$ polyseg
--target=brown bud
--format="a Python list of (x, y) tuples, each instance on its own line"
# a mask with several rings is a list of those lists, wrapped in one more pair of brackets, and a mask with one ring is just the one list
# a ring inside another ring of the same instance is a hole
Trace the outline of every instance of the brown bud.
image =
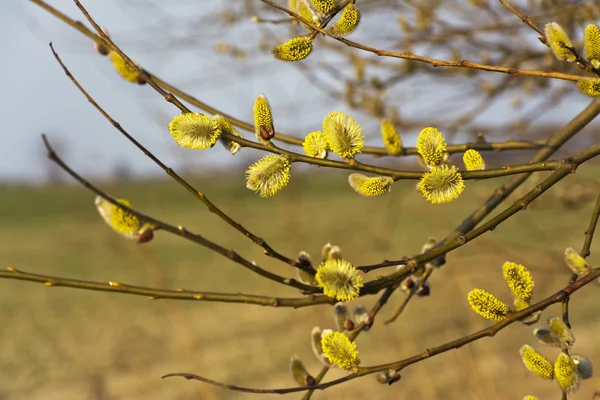
[(423, 286), (418, 289), (416, 293), (417, 296), (422, 297), (429, 296), (430, 294), (430, 287), (428, 283), (426, 282)]
[(412, 277), (408, 277), (401, 285), (401, 290), (405, 292), (409, 292), (417, 285)]
[(140, 230), (137, 240), (137, 243), (140, 244), (148, 242), (152, 240), (153, 238), (153, 229), (149, 227), (145, 227)]
[(355, 324), (351, 319), (347, 319), (344, 323), (344, 328), (345, 330), (350, 331), (354, 329), (355, 328)]
[[(107, 56), (110, 52), (111, 51), (109, 47), (102, 41), (94, 41), (94, 47), (97, 53), (103, 56)], [(101, 28), (105, 35), (109, 37), (109, 35), (107, 31), (103, 28)]]
[(267, 140), (267, 141), (271, 139), (275, 136), (275, 133), (273, 124), (271, 124), (268, 130), (261, 126), (260, 129), (259, 134), (260, 132), (260, 136), (263, 140)]

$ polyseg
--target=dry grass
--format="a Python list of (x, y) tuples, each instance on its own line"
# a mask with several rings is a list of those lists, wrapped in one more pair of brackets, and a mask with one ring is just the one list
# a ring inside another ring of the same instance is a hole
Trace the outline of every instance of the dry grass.
[[(233, 393), (184, 379), (161, 380), (159, 376), (171, 372), (193, 372), (234, 384), (269, 388), (295, 386), (286, 369), (291, 355), (298, 354), (315, 374), (320, 366), (310, 351), (309, 332), (313, 326), (334, 327), (330, 306), (294, 310), (265, 308), (259, 306), (146, 300), (138, 297), (47, 287), (30, 283), (0, 280), (0, 372), (0, 399), (180, 400), (201, 399), (259, 399), (267, 396)], [(160, 232), (151, 243), (141, 246), (121, 239), (105, 226), (93, 209), (93, 196), (78, 186), (40, 188), (0, 187), (0, 263), (29, 271), (85, 279), (131, 283), (152, 286), (295, 296), (294, 291), (262, 280), (220, 256)], [(303, 249), (315, 255), (328, 240), (342, 247), (345, 257), (358, 265), (415, 254), (429, 235), (444, 236), (482, 200), (491, 186), (485, 182), (470, 182), (467, 191), (457, 202), (442, 206), (428, 205), (414, 189), (414, 182), (397, 183), (390, 195), (376, 200), (358, 197), (344, 183), (346, 173), (317, 177), (296, 175), (285, 192), (265, 201), (244, 188), (242, 177), (221, 181), (197, 180), (198, 187), (227, 212), (289, 256)], [(567, 282), (569, 273), (561, 258), (565, 247), (580, 247), (592, 204), (588, 202), (568, 211), (554, 203), (532, 208), (448, 257), (449, 264), (431, 278), (432, 297), (415, 300), (396, 323), (387, 327), (379, 323), (357, 341), (364, 366), (401, 359), (489, 325), (467, 308), (466, 293), (474, 287), (486, 288), (508, 301), (509, 291), (502, 281), (500, 266), (506, 259), (529, 265), (537, 284), (533, 300), (552, 294)], [(559, 398), (557, 386), (530, 375), (518, 359), (519, 345), (535, 343), (529, 327), (514, 325), (496, 336), (407, 368), (400, 382), (388, 388), (367, 377), (316, 395), (316, 399), (519, 399), (530, 393), (542, 399)], [(257, 248), (211, 214), (173, 183), (164, 181), (104, 185), (111, 194), (129, 198), (138, 209), (208, 237), (283, 275), (291, 275), (293, 271), (264, 257)], [(596, 338), (600, 323), (600, 286), (593, 286), (576, 294), (572, 303), (572, 320), (577, 341), (575, 349), (598, 363), (600, 351)], [(595, 378), (584, 383), (574, 399), (588, 399), (600, 386)], [(388, 317), (403, 298), (398, 292), (378, 320)], [(598, 239), (592, 249), (591, 263), (600, 263)], [(545, 311), (542, 318), (559, 313), (557, 306)], [(552, 349), (541, 349), (549, 358), (557, 355)], [(360, 299), (369, 307), (376, 297)], [(582, 168), (582, 175), (594, 176), (593, 171)], [(560, 184), (566, 187), (580, 175)], [(338, 370), (328, 378), (343, 376)]]

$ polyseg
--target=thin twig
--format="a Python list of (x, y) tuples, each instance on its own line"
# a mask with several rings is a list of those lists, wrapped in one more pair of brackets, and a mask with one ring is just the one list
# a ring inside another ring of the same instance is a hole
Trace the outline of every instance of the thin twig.
[(590, 250), (594, 235), (600, 215), (600, 189), (598, 195), (590, 220), (589, 225), (585, 233), (585, 238), (580, 255), (584, 258), (586, 258), (591, 254)]
[(392, 323), (395, 322), (397, 318), (401, 315), (413, 297), (420, 288), (427, 282), (431, 275), (434, 269), (430, 268), (425, 272), (420, 281), (408, 294), (401, 304), (396, 310), (390, 319), (384, 322), (385, 326)]
[[(419, 266), (464, 245), (487, 232), (493, 230), (499, 225), (515, 214), (526, 209), (528, 205), (558, 182), (570, 174), (575, 173), (576, 168), (586, 161), (600, 154), (600, 143), (589, 148), (570, 158), (563, 160), (563, 165), (552, 174), (524, 196), (516, 201), (502, 212), (487, 222), (450, 242), (444, 245), (437, 247), (423, 254), (407, 260), (403, 259), (396, 263), (395, 265), (402, 263), (407, 266), (396, 272), (365, 284), (361, 293), (372, 293), (372, 291), (377, 291), (391, 282), (396, 282), (405, 278), (419, 268)], [(371, 270), (376, 268), (371, 267), (366, 270)]]
[(151, 300), (167, 299), (176, 300), (201, 301), (250, 304), (273, 307), (288, 307), (297, 308), (323, 304), (334, 304), (334, 299), (321, 295), (313, 295), (296, 298), (281, 298), (239, 293), (225, 293), (192, 291), (183, 289), (169, 290), (132, 285), (112, 281), (108, 283), (74, 279), (31, 273), (9, 267), (5, 270), (0, 270), (0, 279), (11, 279), (41, 283), (48, 287), (65, 287), (78, 289), (135, 295), (147, 297)]
[(132, 209), (118, 202), (104, 192), (97, 188), (70, 168), (57, 154), (51, 146), (46, 136), (42, 135), (44, 143), (48, 152), (48, 158), (54, 162), (62, 169), (86, 188), (100, 196), (112, 204), (132, 214), (141, 220), (152, 224), (160, 229), (182, 237), (209, 249), (223, 256), (268, 279), (301, 290), (305, 293), (320, 293), (321, 289), (301, 283), (292, 278), (286, 278), (263, 269), (239, 255), (235, 250), (229, 250), (197, 234), (192, 233), (182, 226), (177, 227), (173, 226)]
[(295, 18), (302, 23), (307, 25), (316, 31), (322, 34), (347, 45), (354, 48), (375, 54), (379, 56), (411, 60), (429, 64), (434, 67), (451, 67), (468, 68), (493, 72), (503, 73), (515, 76), (529, 76), (549, 78), (571, 81), (578, 81), (582, 76), (549, 71), (526, 70), (489, 65), (476, 63), (464, 60), (460, 61), (449, 61), (420, 56), (407, 52), (403, 53), (388, 51), (368, 46), (343, 38), (338, 38), (333, 36), (326, 30), (319, 27), (295, 13), (269, 0), (261, 0), (262, 2), (282, 11)]
[(187, 373), (176, 373), (166, 374), (163, 378), (180, 376), (190, 380), (197, 380), (234, 391), (268, 394), (281, 394), (306, 391), (307, 390), (322, 390), (367, 375), (392, 369), (398, 372), (411, 365), (458, 348), (486, 337), (492, 337), (510, 325), (536, 312), (541, 311), (554, 304), (560, 302), (566, 297), (580, 289), (600, 276), (600, 268), (593, 270), (590, 274), (578, 281), (567, 286), (553, 295), (521, 311), (510, 314), (506, 319), (489, 327), (439, 346), (427, 349), (423, 352), (408, 358), (390, 363), (369, 367), (360, 367), (357, 372), (336, 380), (325, 383), (315, 385), (281, 389), (256, 389), (225, 384), (198, 375)]
[[(155, 75), (143, 69), (150, 80), (171, 93), (208, 113), (221, 115), (233, 125), (250, 132), (254, 132), (254, 126), (247, 122), (240, 120), (225, 113), (205, 103), (191, 95), (166, 82)], [(459, 145), (448, 145), (447, 152), (451, 154), (456, 153), (463, 152), (469, 149), (474, 149), (480, 151), (496, 151), (537, 149), (544, 146), (543, 141), (517, 141), (510, 140), (503, 142), (481, 142), (467, 143)], [(90, 30), (81, 23), (70, 18), (48, 4), (41, 0), (29, 0), (32, 2), (89, 38), (94, 41), (104, 43), (104, 39)], [(302, 145), (303, 139), (287, 135), (278, 131), (274, 139), (293, 145)], [(373, 147), (367, 146), (363, 148), (363, 153), (382, 157), (385, 156), (390, 156), (388, 150), (382, 147)], [(406, 156), (417, 155), (419, 151), (414, 147), (405, 147), (398, 156)]]
[(276, 251), (263, 239), (254, 234), (226, 214), (207, 198), (205, 194), (196, 189), (179, 175), (171, 168), (166, 165), (126, 131), (121, 124), (116, 121), (93, 99), (76, 79), (62, 61), (60, 57), (56, 52), (51, 42), (50, 47), (54, 56), (72, 82), (86, 98), (111, 124), (115, 128), (174, 180), (203, 203), (207, 207), (209, 211), (215, 214), (253, 242), (264, 249), (266, 255), (272, 257), (292, 266), (314, 273), (314, 270), (303, 265), (287, 257)]

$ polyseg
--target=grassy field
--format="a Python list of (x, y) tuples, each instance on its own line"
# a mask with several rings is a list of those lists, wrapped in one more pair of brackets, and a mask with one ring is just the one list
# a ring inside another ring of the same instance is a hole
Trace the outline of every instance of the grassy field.
[[(332, 308), (327, 306), (298, 309), (275, 309), (251, 305), (146, 300), (142, 297), (49, 287), (27, 282), (0, 280), (0, 399), (56, 400), (61, 399), (120, 400), (262, 399), (269, 396), (234, 393), (178, 378), (160, 380), (161, 375), (172, 372), (191, 372), (229, 383), (264, 388), (296, 386), (288, 373), (289, 357), (296, 353), (315, 375), (321, 366), (312, 354), (308, 335), (313, 326), (333, 328)], [(38, 273), (90, 280), (111, 281), (173, 289), (180, 287), (199, 290), (249, 293), (296, 297), (298, 292), (263, 280), (221, 256), (160, 231), (152, 242), (140, 246), (115, 235), (95, 212), (92, 194), (77, 185), (32, 188), (0, 186), (0, 265)], [(304, 249), (316, 257), (327, 241), (341, 246), (345, 258), (358, 265), (416, 254), (429, 236), (444, 237), (501, 182), (469, 182), (462, 198), (448, 205), (429, 205), (414, 189), (415, 182), (398, 182), (388, 196), (368, 200), (353, 193), (345, 183), (347, 173), (319, 174), (293, 176), (290, 186), (273, 198), (264, 200), (244, 188), (243, 176), (191, 180), (222, 209), (289, 257)], [(566, 247), (580, 248), (593, 204), (593, 198), (568, 209), (551, 193), (498, 228), (448, 256), (448, 264), (431, 278), (432, 296), (416, 299), (394, 325), (381, 324), (403, 300), (401, 292), (394, 295), (371, 331), (359, 337), (358, 346), (364, 366), (396, 361), (490, 325), (470, 310), (465, 297), (471, 288), (485, 288), (508, 302), (509, 292), (501, 277), (501, 265), (506, 259), (528, 265), (536, 281), (534, 302), (557, 291), (566, 284), (570, 275), (561, 255)], [(520, 362), (518, 350), (522, 344), (532, 344), (552, 360), (558, 352), (535, 344), (531, 327), (517, 324), (489, 338), (407, 368), (400, 382), (390, 387), (378, 384), (372, 375), (315, 395), (314, 399), (521, 399), (528, 393), (543, 399), (560, 398), (557, 385), (531, 375)], [(115, 196), (129, 198), (140, 211), (203, 235), (282, 275), (295, 276), (289, 268), (263, 256), (259, 248), (224, 223), (171, 180), (129, 183), (104, 183), (99, 186)], [(575, 350), (599, 364), (600, 285), (594, 284), (573, 295), (571, 317), (577, 339)], [(598, 176), (599, 167), (585, 167), (561, 183), (556, 193), (597, 193), (598, 185), (588, 178)], [(596, 377), (584, 383), (573, 399), (589, 399), (600, 386)], [(600, 264), (600, 240), (594, 242), (591, 263)], [(541, 319), (561, 313), (558, 305), (546, 310)], [(377, 297), (371, 296), (352, 302), (371, 306)], [(328, 373), (328, 379), (344, 376), (340, 370)], [(283, 398), (300, 398), (294, 393)]]

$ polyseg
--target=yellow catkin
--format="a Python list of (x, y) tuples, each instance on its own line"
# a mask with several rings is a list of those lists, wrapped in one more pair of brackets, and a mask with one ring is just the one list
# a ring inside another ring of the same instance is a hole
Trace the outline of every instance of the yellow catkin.
[(555, 22), (552, 22), (545, 25), (545, 29), (544, 30), (547, 42), (555, 56), (562, 61), (572, 62), (576, 60), (576, 57), (570, 49), (572, 47), (572, 43), (565, 32), (559, 24)]
[(587, 60), (592, 64), (594, 68), (600, 68), (600, 30), (597, 25), (593, 24), (589, 24), (585, 29), (584, 38), (584, 55)]
[(312, 38), (305, 36), (293, 38), (286, 42), (276, 47), (272, 50), (272, 54), (279, 60), (293, 62), (305, 59), (312, 51), (313, 47), (312, 42)]
[(361, 19), (361, 15), (359, 11), (354, 4), (350, 4), (345, 7), (338, 21), (329, 28), (328, 27), (328, 32), (333, 36), (338, 38), (345, 37), (349, 35), (356, 30), (359, 24)]
[(446, 164), (438, 167), (432, 167), (431, 170), (425, 173), (418, 184), (417, 188), (427, 200), (434, 204), (446, 203), (457, 199), (464, 190), (465, 185), (461, 175), (455, 166), (448, 167)]
[(561, 347), (566, 349), (572, 346), (575, 341), (575, 337), (571, 331), (561, 318), (555, 317), (549, 317), (547, 323), (548, 321), (548, 328), (552, 337), (557, 344)]
[(353, 173), (348, 177), (348, 181), (351, 187), (359, 194), (366, 197), (375, 197), (383, 195), (389, 192), (393, 183), (393, 179), (389, 177), (371, 177), (371, 178), (359, 173)]
[(437, 166), (442, 160), (443, 155), (447, 148), (445, 140), (441, 132), (433, 127), (425, 127), (420, 133), (417, 139), (417, 150), (427, 165), (431, 167), (433, 166)]
[(140, 74), (125, 61), (117, 52), (111, 51), (108, 56), (114, 68), (119, 75), (124, 79), (130, 82), (134, 83), (138, 83), (139, 77), (140, 79)]
[(472, 289), (468, 295), (468, 301), (473, 311), (485, 318), (493, 321), (500, 322), (506, 318), (506, 315), (509, 311), (509, 307), (504, 303), (491, 294), (481, 289)]
[(255, 191), (263, 198), (271, 197), (284, 188), (289, 183), (291, 166), (289, 160), (281, 156), (275, 155), (267, 155), (250, 166), (246, 172), (246, 184), (247, 188)]
[(473, 149), (469, 149), (464, 153), (463, 157), (463, 161), (467, 170), (471, 171), (474, 170), (485, 170), (485, 163), (480, 153)]
[(324, 353), (328, 360), (339, 367), (346, 370), (356, 371), (358, 368), (358, 352), (356, 349), (356, 344), (350, 341), (346, 335), (342, 333), (333, 331), (329, 331), (322, 336), (321, 345)]
[(232, 155), (235, 155), (241, 148), (240, 144), (231, 139), (225, 137), (225, 134), (229, 134), (233, 136), (243, 138), (243, 135), (228, 122), (225, 118), (220, 115), (216, 115), (212, 118), (216, 124), (217, 128), (221, 131), (221, 135), (220, 139), (223, 145), (229, 150)]
[(389, 154), (393, 155), (397, 155), (401, 153), (402, 149), (402, 142), (400, 137), (397, 131), (391, 121), (387, 119), (383, 119), (381, 122), (381, 131), (383, 142)]
[(520, 350), (520, 354), (523, 362), (527, 369), (542, 378), (550, 380), (554, 378), (554, 368), (551, 362), (541, 355), (532, 347), (528, 345), (523, 345)]
[(582, 78), (577, 81), (577, 86), (580, 91), (585, 94), (592, 97), (596, 97), (600, 96), (600, 78)]
[(215, 119), (203, 114), (190, 112), (175, 116), (169, 124), (169, 130), (176, 143), (182, 147), (193, 150), (204, 150), (214, 146), (220, 136), (221, 132), (220, 127)]
[(335, 4), (334, 0), (311, 0), (312, 3), (317, 10), (323, 14), (329, 14), (334, 9), (335, 5)]
[(356, 267), (346, 260), (336, 259), (329, 259), (321, 264), (317, 270), (316, 277), (319, 287), (322, 287), (325, 295), (336, 299), (339, 301), (345, 301), (354, 299), (359, 296), (360, 288), (363, 286), (362, 279)]
[(323, 131), (329, 148), (341, 157), (348, 159), (352, 159), (356, 154), (361, 153), (364, 146), (364, 138), (360, 124), (351, 117), (340, 111), (335, 111), (330, 113), (324, 118), (323, 125)]
[(256, 97), (253, 110), (253, 114), (255, 127), (255, 133), (256, 137), (261, 143), (266, 144), (274, 137), (275, 133), (272, 113), (270, 105), (265, 95), (261, 93)]
[(527, 303), (531, 300), (532, 293), (534, 286), (534, 282), (530, 273), (523, 265), (511, 262), (505, 262), (502, 267), (504, 279), (507, 283), (515, 299), (520, 299)]
[(328, 148), (326, 139), (324, 134), (320, 131), (316, 131), (308, 134), (305, 139), (303, 143), (303, 148), (305, 152), (308, 156), (323, 159), (327, 158), (327, 152)]
[(578, 254), (573, 248), (567, 248), (565, 251), (565, 261), (568, 267), (575, 273), (580, 277), (588, 275), (591, 271), (590, 266), (585, 259)]
[(568, 355), (561, 352), (557, 358), (554, 365), (554, 375), (557, 382), (561, 388), (565, 393), (571, 394), (577, 391), (580, 382), (577, 373), (577, 366), (574, 360)]

